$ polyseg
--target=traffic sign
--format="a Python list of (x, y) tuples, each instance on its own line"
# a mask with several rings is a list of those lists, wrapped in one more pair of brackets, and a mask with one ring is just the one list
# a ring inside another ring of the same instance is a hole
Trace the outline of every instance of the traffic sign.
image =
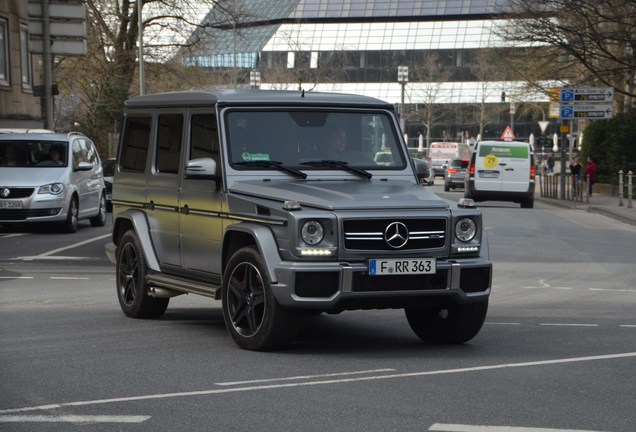
[(506, 126), (505, 130), (504, 131), (501, 136), (501, 139), (505, 141), (511, 141), (515, 139), (515, 136), (510, 126)]
[(560, 117), (563, 119), (585, 118), (594, 119), (607, 119), (612, 118), (613, 114), (612, 104), (586, 104), (577, 103), (569, 105), (560, 105)]
[(580, 102), (587, 103), (596, 103), (609, 102), (613, 101), (613, 97), (614, 89), (611, 87), (586, 87), (582, 88), (562, 88), (560, 92), (560, 102), (565, 103), (576, 103)]

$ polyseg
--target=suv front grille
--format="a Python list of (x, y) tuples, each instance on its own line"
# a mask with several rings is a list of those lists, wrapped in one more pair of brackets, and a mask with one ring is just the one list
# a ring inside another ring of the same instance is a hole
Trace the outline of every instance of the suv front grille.
[[(345, 220), (343, 224), (345, 249), (350, 250), (381, 251), (404, 250), (435, 249), (444, 247), (446, 239), (446, 218), (433, 218), (431, 219), (387, 219)], [(398, 235), (397, 241), (389, 242), (389, 239), (397, 233)], [(402, 231), (398, 233), (398, 227)], [(408, 231), (403, 231), (404, 227)]]

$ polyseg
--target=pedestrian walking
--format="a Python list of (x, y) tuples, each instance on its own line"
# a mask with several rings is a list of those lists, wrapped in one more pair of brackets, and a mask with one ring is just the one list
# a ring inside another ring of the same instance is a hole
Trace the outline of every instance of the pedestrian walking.
[(582, 166), (579, 161), (579, 157), (576, 157), (572, 162), (571, 160), (569, 165), (570, 171), (572, 175), (572, 187), (573, 195), (576, 196), (578, 195), (579, 187), (582, 176)]
[(584, 173), (585, 179), (587, 179), (589, 184), (589, 188), (588, 193), (590, 197), (592, 194), (592, 189), (593, 185), (597, 182), (597, 165), (591, 157), (587, 157), (587, 164), (585, 168)]

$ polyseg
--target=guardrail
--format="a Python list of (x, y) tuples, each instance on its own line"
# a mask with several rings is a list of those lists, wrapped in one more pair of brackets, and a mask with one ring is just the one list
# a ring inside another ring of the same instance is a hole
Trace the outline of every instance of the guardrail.
[[(567, 172), (565, 180), (565, 189), (564, 196), (566, 200), (584, 202), (584, 200), (589, 203), (589, 179), (578, 178)], [(561, 173), (551, 173), (540, 175), (539, 185), (540, 189), (540, 196), (549, 198), (560, 199), (560, 193)]]

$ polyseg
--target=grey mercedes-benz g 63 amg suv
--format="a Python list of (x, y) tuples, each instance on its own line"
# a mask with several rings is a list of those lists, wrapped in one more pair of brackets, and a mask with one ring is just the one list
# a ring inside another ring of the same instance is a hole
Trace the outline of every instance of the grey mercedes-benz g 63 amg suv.
[(487, 313), (492, 274), (481, 214), (467, 198), (456, 204), (440, 199), (419, 184), (426, 174), (409, 154), (392, 105), (376, 99), (353, 95), (282, 91), (193, 91), (139, 96), (127, 101), (113, 188), (113, 242), (106, 247), (110, 260), (116, 264), (116, 287), (121, 308), (129, 317), (144, 318), (159, 317), (165, 312), (170, 297), (189, 292), (220, 300), (227, 329), (237, 344), (246, 349), (265, 350), (283, 347), (294, 341), (303, 313), (334, 313), (357, 309), (403, 308), (411, 328), (423, 341), (435, 343), (462, 343), (474, 337), (481, 328)]

